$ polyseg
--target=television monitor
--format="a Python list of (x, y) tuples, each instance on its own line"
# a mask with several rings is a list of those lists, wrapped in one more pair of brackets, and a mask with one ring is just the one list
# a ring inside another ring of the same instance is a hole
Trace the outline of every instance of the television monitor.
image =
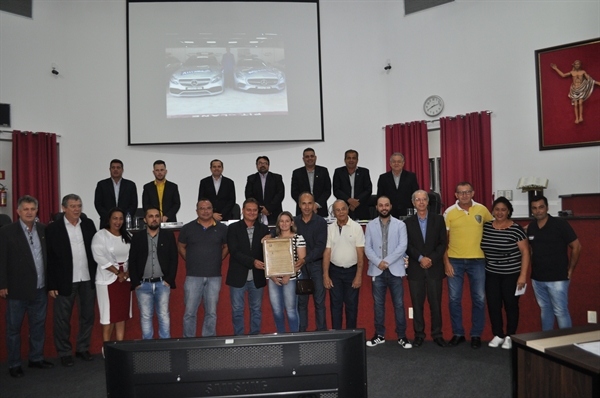
[(363, 329), (354, 330), (295, 333), (265, 335), (109, 342), (104, 344), (107, 397), (269, 397), (336, 398), (367, 397), (365, 334)]

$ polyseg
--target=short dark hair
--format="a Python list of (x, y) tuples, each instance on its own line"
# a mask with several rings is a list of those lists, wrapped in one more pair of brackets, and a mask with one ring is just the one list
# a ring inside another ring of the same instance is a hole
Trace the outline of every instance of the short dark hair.
[(311, 152), (316, 153), (314, 149), (310, 147), (309, 147), (305, 149), (304, 148), (303, 155), (307, 152)]
[(212, 208), (213, 206), (213, 205), (211, 201), (209, 199), (202, 197), (203, 198), (199, 198), (199, 200), (197, 202), (196, 207), (196, 211), (198, 208), (198, 204), (203, 201), (209, 202), (211, 205)]
[(64, 196), (61, 203), (62, 207), (66, 208), (69, 200), (80, 201), (81, 201), (81, 199), (79, 195), (71, 193)]
[(32, 203), (34, 204), (36, 209), (37, 209), (39, 205), (38, 200), (34, 197), (29, 195), (25, 195), (21, 197), (18, 200), (17, 208), (20, 208), (22, 203)]
[(258, 157), (257, 157), (256, 161), (256, 165), (260, 159), (265, 159), (270, 166), (270, 161), (268, 157), (263, 155)]
[(531, 203), (538, 201), (543, 200), (547, 208), (548, 206), (548, 202), (547, 198), (543, 195), (539, 194), (540, 195), (534, 195), (531, 200)]
[(466, 181), (461, 181), (463, 182), (459, 182), (456, 186), (455, 192), (458, 192), (458, 187), (460, 186), (464, 186), (468, 185), (472, 191), (473, 189), (473, 187), (471, 183)]
[(260, 205), (258, 201), (254, 198), (250, 198), (252, 197), (248, 198), (243, 202), (242, 208), (245, 208), (246, 204), (253, 203), (260, 207)]
[(160, 216), (161, 212), (159, 208), (154, 206), (148, 206), (145, 210), (144, 215), (147, 216), (148, 212), (148, 211), (153, 210), (159, 211), (158, 212)]
[(122, 168), (124, 168), (123, 162), (121, 160), (117, 159), (113, 159), (113, 161), (112, 159), (109, 166), (112, 166), (113, 163), (117, 163), (121, 165)]
[(359, 156), (358, 151), (357, 151), (353, 149), (350, 149), (346, 151), (345, 150), (344, 159), (348, 156), (349, 153), (355, 153), (358, 159)]
[(492, 212), (493, 210), (497, 204), (503, 204), (507, 207), (508, 211), (508, 217), (506, 218), (510, 219), (512, 215), (514, 210), (512, 205), (510, 201), (507, 198), (502, 196), (503, 197), (499, 197), (495, 200), (494, 201), (492, 205)]
[(315, 201), (315, 197), (314, 196), (311, 192), (307, 191), (305, 191), (301, 193), (298, 198), (298, 204), (300, 204), (301, 198), (302, 196), (306, 195), (310, 195), (313, 200), (313, 202)]
[(162, 165), (166, 167), (166, 163), (162, 160), (157, 160), (153, 163), (153, 167), (157, 165)]
[(218, 159), (215, 159), (210, 162), (210, 166), (211, 168), (214, 162), (219, 162), (221, 163), (221, 167), (224, 167), (224, 165), (222, 161)]

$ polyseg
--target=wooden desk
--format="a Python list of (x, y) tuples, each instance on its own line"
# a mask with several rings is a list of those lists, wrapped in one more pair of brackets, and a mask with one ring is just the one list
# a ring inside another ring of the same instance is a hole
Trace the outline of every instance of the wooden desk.
[(592, 324), (565, 329), (523, 334), (511, 336), (513, 341), (512, 358), (512, 380), (514, 397), (600, 397), (600, 357), (573, 345), (577, 343), (600, 340), (600, 325)]

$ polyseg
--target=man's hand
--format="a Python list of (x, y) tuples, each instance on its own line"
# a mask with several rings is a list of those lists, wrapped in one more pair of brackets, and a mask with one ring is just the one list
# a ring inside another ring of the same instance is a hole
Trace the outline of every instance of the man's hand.
[(354, 279), (352, 283), (352, 288), (357, 289), (361, 287), (362, 283), (362, 277), (361, 275), (357, 274)]
[(425, 256), (421, 258), (420, 265), (423, 269), (427, 269), (431, 267), (432, 265), (432, 261), (429, 257), (425, 257)]
[(350, 210), (354, 211), (360, 204), (359, 200), (352, 198), (350, 198), (347, 200)]
[(379, 264), (378, 267), (380, 270), (384, 271), (389, 267), (389, 263), (385, 261), (382, 260)]
[(263, 206), (261, 210), (261, 213), (266, 216), (269, 216), (271, 214), (267, 209), (267, 208)]
[(161, 218), (161, 222), (167, 222), (168, 218), (167, 216), (162, 216)]
[(213, 218), (217, 221), (221, 221), (222, 219), (222, 214), (220, 213), (213, 213)]
[(57, 299), (58, 294), (58, 290), (51, 290), (48, 292), (51, 297), (55, 299), (56, 297)]
[(444, 267), (445, 265), (445, 274), (449, 277), (454, 277), (454, 269), (450, 262), (448, 261), (449, 262), (445, 262)]
[(323, 284), (326, 289), (331, 289), (333, 286), (333, 284), (329, 276), (327, 275), (323, 275)]
[(264, 270), (265, 266), (263, 262), (255, 259), (254, 262), (254, 266), (255, 268)]
[(8, 293), (8, 289), (0, 289), (0, 297), (3, 298), (7, 298)]

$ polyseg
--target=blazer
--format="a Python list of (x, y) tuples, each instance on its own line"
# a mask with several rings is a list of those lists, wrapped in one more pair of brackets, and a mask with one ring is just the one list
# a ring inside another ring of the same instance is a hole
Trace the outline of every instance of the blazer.
[[(0, 289), (8, 289), (8, 299), (25, 300), (32, 300), (36, 297), (37, 283), (37, 273), (33, 256), (31, 252), (31, 245), (19, 221), (7, 225), (0, 229)], [(46, 270), (47, 260), (47, 250), (45, 232), (46, 226), (38, 222), (35, 225), (41, 244), (44, 267)]]
[[(73, 260), (70, 242), (68, 233), (66, 229), (63, 213), (59, 215), (58, 219), (54, 222), (48, 225), (46, 229), (47, 253), (48, 257), (47, 268), (47, 290), (58, 290), (59, 294), (63, 296), (68, 296), (72, 294), (73, 272)], [(86, 217), (81, 217), (81, 226), (87, 258), (92, 289), (95, 289), (95, 277), (97, 268), (97, 264), (94, 259), (91, 247), (93, 235), (97, 232), (94, 223)]]
[[(167, 217), (167, 222), (177, 222), (176, 215), (180, 208), (181, 204), (180, 197), (177, 184), (174, 183), (167, 180), (164, 187), (162, 203), (163, 213), (162, 215)], [(142, 206), (145, 212), (146, 208), (153, 207), (160, 208), (158, 193), (156, 185), (154, 181), (153, 181), (143, 185)], [(135, 212), (131, 214), (133, 218)]]
[(257, 220), (254, 224), (254, 229), (252, 244), (249, 243), (246, 225), (245, 221), (242, 220), (229, 225), (227, 233), (227, 241), (230, 257), (229, 262), (229, 266), (226, 279), (226, 284), (230, 286), (240, 288), (244, 286), (246, 282), (248, 274), (248, 270), (252, 269), (255, 288), (261, 288), (267, 285), (264, 271), (254, 267), (254, 260), (264, 261), (261, 239), (269, 233), (269, 228)]
[(232, 211), (236, 201), (236, 194), (234, 181), (221, 175), (221, 183), (218, 194), (215, 191), (212, 175), (205, 178), (200, 181), (198, 197), (198, 202), (202, 197), (210, 200), (213, 207), (213, 212), (222, 214), (222, 220), (225, 221), (232, 219)]
[[(328, 210), (327, 201), (331, 194), (331, 180), (327, 168), (316, 165), (314, 172), (313, 196), (315, 197), (315, 201), (321, 206), (317, 212), (320, 216), (327, 217), (329, 216)], [(301, 212), (298, 201), (300, 195), (304, 192), (311, 192), (306, 166), (293, 170), (291, 184), (291, 191), (292, 199), (297, 203), (296, 211), (296, 215), (300, 215)]]
[[(163, 280), (169, 284), (171, 289), (176, 289), (176, 276), (178, 264), (178, 254), (176, 240), (172, 231), (160, 229), (157, 242), (157, 255), (161, 270), (163, 274)], [(134, 234), (131, 241), (128, 263), (132, 290), (141, 284), (149, 252), (147, 236), (147, 230), (142, 230)]]
[(268, 221), (270, 225), (275, 225), (277, 218), (282, 211), (282, 202), (285, 196), (284, 187), (281, 175), (274, 173), (268, 172), (265, 186), (264, 197), (263, 194), (261, 179), (258, 172), (249, 176), (248, 175), (245, 191), (245, 198), (255, 198), (259, 203), (260, 207), (264, 207), (271, 213), (268, 217)]
[(412, 195), (419, 187), (416, 176), (416, 174), (406, 170), (403, 170), (400, 176), (400, 180), (397, 189), (396, 187), (392, 171), (390, 171), (380, 175), (377, 184), (377, 197), (385, 196), (389, 198), (392, 205), (391, 215), (396, 218), (407, 215), (407, 209), (413, 207), (412, 200)]
[[(443, 216), (429, 212), (427, 220), (426, 238), (424, 243), (418, 219), (418, 215), (411, 216), (404, 221), (407, 229), (408, 239), (407, 253), (409, 257), (409, 263), (407, 272), (409, 280), (422, 280), (429, 278), (439, 280), (443, 279), (445, 276), (443, 257), (446, 250), (447, 240), (447, 233)], [(432, 262), (432, 266), (427, 270), (421, 268), (418, 260), (420, 256), (425, 256), (431, 258)]]
[[(361, 167), (357, 167), (355, 173), (355, 181), (354, 198), (360, 201), (359, 207), (354, 210), (349, 212), (350, 217), (354, 219), (365, 220), (371, 218), (368, 206), (368, 202), (372, 192), (372, 185), (370, 177), (369, 170)], [(336, 198), (346, 201), (351, 197), (351, 187), (350, 180), (347, 168), (344, 166), (335, 170), (333, 180), (333, 192)]]
[(367, 276), (379, 276), (383, 271), (377, 268), (382, 260), (388, 261), (388, 267), (392, 275), (399, 277), (405, 277), (404, 255), (407, 247), (407, 234), (405, 224), (401, 221), (391, 216), (388, 222), (390, 223), (388, 231), (388, 250), (386, 258), (382, 258), (382, 234), (379, 216), (369, 222), (366, 227), (365, 238), (365, 254), (368, 260), (368, 267)]
[(127, 212), (133, 217), (135, 216), (138, 206), (138, 198), (136, 186), (133, 181), (122, 179), (120, 185), (118, 204), (115, 200), (115, 194), (112, 177), (98, 182), (96, 187), (94, 205), (100, 217), (100, 226), (101, 228), (105, 226), (107, 222), (106, 218), (109, 210), (115, 207), (118, 207), (124, 211), (126, 216)]

